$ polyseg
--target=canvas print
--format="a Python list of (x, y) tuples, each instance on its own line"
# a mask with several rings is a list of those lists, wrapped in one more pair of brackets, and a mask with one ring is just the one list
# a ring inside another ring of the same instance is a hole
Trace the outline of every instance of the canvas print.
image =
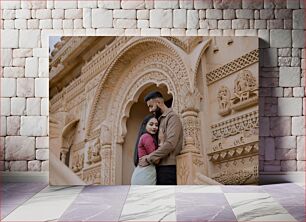
[(50, 136), (50, 184), (55, 185), (99, 184), (104, 185), (176, 185), (229, 184), (258, 184), (258, 165), (259, 145), (258, 74), (259, 54), (257, 37), (214, 37), (210, 36), (184, 37), (167, 36), (163, 37), (101, 36), (65, 37), (50, 37), (50, 45), (56, 42), (50, 53), (50, 80), (49, 84), (50, 96), (49, 132)]

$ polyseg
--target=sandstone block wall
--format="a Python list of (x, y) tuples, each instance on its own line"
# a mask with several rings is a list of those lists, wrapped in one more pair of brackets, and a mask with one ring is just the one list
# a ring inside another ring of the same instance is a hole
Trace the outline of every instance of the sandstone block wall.
[(48, 169), (48, 36), (77, 35), (177, 35), (259, 36), (260, 40), (260, 113), (261, 117), (260, 124), (261, 147), (260, 154), (260, 171), (272, 172), (291, 171), (305, 171), (305, 111), (306, 107), (305, 88), (305, 0), (237, 0), (233, 1), (221, 0), (87, 0), (74, 0), (22, 1), (18, 0), (10, 1), (3, 0), (1, 4), (1, 105), (0, 170), (15, 171), (44, 171)]

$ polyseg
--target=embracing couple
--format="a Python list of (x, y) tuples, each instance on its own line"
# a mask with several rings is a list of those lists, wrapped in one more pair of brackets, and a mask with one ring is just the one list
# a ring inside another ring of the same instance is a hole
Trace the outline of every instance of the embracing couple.
[(134, 158), (135, 169), (132, 176), (131, 181), (131, 185), (177, 185), (176, 170), (176, 156), (181, 152), (183, 141), (183, 131), (182, 124), (179, 117), (172, 109), (167, 107), (161, 92), (155, 91), (146, 95), (144, 99), (148, 107), (151, 114), (145, 117), (141, 125), (135, 147)]

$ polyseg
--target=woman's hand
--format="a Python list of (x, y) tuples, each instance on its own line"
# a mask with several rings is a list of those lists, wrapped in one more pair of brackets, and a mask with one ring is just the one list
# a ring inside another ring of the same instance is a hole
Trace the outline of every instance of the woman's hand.
[(142, 167), (148, 166), (149, 164), (147, 160), (146, 161), (147, 155), (144, 156), (139, 159), (139, 161), (138, 165)]

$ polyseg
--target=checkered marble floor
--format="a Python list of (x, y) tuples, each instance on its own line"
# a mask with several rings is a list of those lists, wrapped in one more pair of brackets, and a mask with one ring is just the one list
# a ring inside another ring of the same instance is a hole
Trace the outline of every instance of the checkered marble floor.
[(305, 221), (305, 184), (290, 183), (258, 186), (84, 186), (49, 186), (43, 183), (6, 183), (1, 185), (1, 221), (143, 221), (185, 221), (227, 221), (231, 222), (238, 221)]

